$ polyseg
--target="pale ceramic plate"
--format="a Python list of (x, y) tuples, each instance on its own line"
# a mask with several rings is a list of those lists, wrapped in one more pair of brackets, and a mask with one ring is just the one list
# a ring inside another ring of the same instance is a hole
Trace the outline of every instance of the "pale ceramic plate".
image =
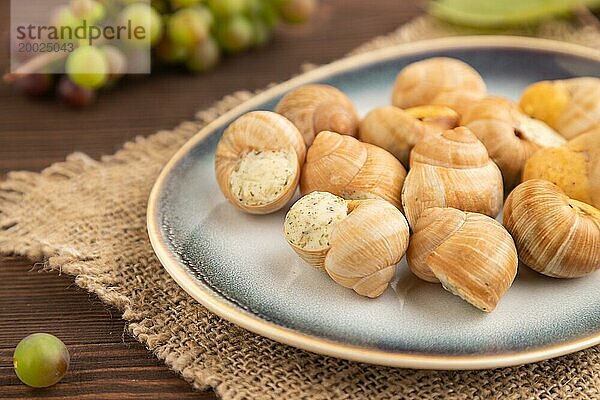
[(600, 52), (569, 44), (533, 39), (505, 37), (470, 37), (425, 41), (377, 51), (330, 64), (274, 87), (229, 112), (206, 127), (185, 145), (164, 168), (153, 189), (148, 206), (148, 229), (152, 244), (160, 261), (183, 289), (213, 312), (247, 329), (278, 341), (315, 352), (358, 361), (401, 367), (449, 369), (489, 368), (520, 364), (562, 355), (600, 343), (600, 273), (572, 281), (548, 278), (521, 267), (516, 282), (492, 314), (483, 313), (435, 284), (424, 283), (411, 274), (404, 260), (399, 264), (394, 284), (380, 297), (372, 301), (336, 284), (326, 275), (304, 264), (286, 243), (282, 235), (282, 223), (287, 208), (270, 216), (253, 216), (242, 213), (226, 202), (219, 190), (214, 176), (214, 150), (223, 130), (235, 117), (252, 110), (270, 110), (285, 93), (300, 85), (316, 82), (331, 84), (346, 92), (363, 115), (369, 110), (389, 103), (392, 84), (398, 71), (410, 62), (435, 56), (459, 57), (473, 66), (483, 75), (491, 93), (517, 99), (521, 90), (530, 82), (583, 75), (600, 76)]

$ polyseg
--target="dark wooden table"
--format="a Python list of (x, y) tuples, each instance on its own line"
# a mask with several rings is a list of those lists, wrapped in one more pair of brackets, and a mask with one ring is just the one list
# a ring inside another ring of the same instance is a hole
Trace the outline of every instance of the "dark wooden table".
[[(39, 170), (75, 151), (82, 151), (94, 157), (114, 153), (121, 144), (137, 135), (148, 135), (160, 129), (171, 128), (181, 121), (191, 118), (195, 111), (206, 107), (223, 96), (236, 90), (261, 88), (271, 82), (284, 80), (296, 73), (303, 62), (326, 63), (340, 57), (355, 47), (375, 36), (387, 33), (422, 12), (417, 1), (393, 0), (321, 0), (321, 7), (317, 17), (308, 25), (281, 29), (272, 43), (264, 49), (226, 60), (215, 72), (204, 76), (165, 72), (138, 79), (130, 79), (111, 92), (103, 94), (95, 105), (83, 111), (73, 111), (52, 100), (28, 100), (11, 87), (0, 83), (0, 176), (10, 170)], [(1, 257), (0, 262), (0, 398), (159, 399), (216, 398), (212, 392), (198, 393), (160, 362), (128, 333), (118, 311), (104, 305), (94, 296), (74, 286), (73, 277), (38, 271), (28, 260), (16, 257)], [(72, 358), (71, 370), (60, 384), (46, 390), (33, 390), (20, 383), (12, 369), (12, 352), (20, 339), (33, 332), (50, 332), (61, 338), (69, 347)], [(9, 25), (9, 0), (0, 0), (0, 34)], [(3, 47), (0, 51), (0, 72), (8, 68), (8, 54)]]

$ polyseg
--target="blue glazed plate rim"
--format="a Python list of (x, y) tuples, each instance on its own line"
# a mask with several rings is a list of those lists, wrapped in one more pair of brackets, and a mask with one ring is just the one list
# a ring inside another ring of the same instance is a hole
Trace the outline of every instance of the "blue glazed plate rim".
[(198, 280), (179, 260), (166, 243), (159, 218), (159, 203), (167, 178), (188, 153), (228, 121), (275, 97), (282, 95), (293, 88), (309, 82), (325, 79), (338, 73), (385, 62), (396, 58), (443, 50), (488, 49), (505, 49), (555, 53), (584, 58), (600, 64), (600, 51), (573, 44), (543, 39), (508, 36), (466, 36), (419, 41), (377, 50), (343, 59), (308, 72), (277, 85), (257, 95), (227, 112), (203, 128), (184, 145), (176, 153), (162, 170), (153, 187), (149, 198), (147, 212), (147, 228), (151, 244), (160, 262), (179, 286), (213, 313), (243, 328), (282, 343), (320, 354), (356, 361), (396, 367), (426, 369), (484, 369), (518, 365), (547, 359), (571, 353), (600, 343), (600, 332), (575, 340), (549, 346), (530, 349), (526, 351), (475, 355), (437, 355), (418, 353), (385, 351), (330, 341), (275, 324), (240, 308)]

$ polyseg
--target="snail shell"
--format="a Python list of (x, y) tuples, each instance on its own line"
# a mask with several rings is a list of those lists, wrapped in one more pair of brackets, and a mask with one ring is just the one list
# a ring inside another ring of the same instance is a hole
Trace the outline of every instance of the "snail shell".
[(490, 156), (499, 167), (503, 175), (505, 190), (510, 190), (520, 182), (523, 168), (527, 160), (538, 150), (542, 148), (560, 146), (566, 142), (563, 138), (542, 122), (530, 118), (521, 113), (515, 103), (503, 97), (489, 96), (471, 105), (462, 117), (461, 123), (470, 129), (486, 147)]
[(477, 91), (453, 91), (449, 92), (443, 92), (436, 96), (433, 102), (436, 105), (449, 107), (457, 112), (460, 116), (464, 115), (472, 104), (477, 102), (486, 96), (485, 93)]
[(596, 208), (600, 208), (600, 125), (595, 130), (579, 135), (561, 147), (543, 149), (537, 152), (529, 159), (524, 168), (523, 175), (523, 180), (538, 179), (545, 179), (557, 185), (571, 198), (590, 204)]
[(350, 288), (361, 295), (373, 298), (379, 296), (384, 292), (393, 276), (398, 263), (404, 255), (408, 246), (409, 230), (406, 220), (400, 211), (388, 202), (378, 199), (346, 201), (337, 196), (324, 192), (312, 192), (296, 202), (285, 217), (284, 232), (287, 241), (300, 257), (312, 266), (326, 271), (333, 280), (344, 287)]
[(377, 108), (368, 113), (361, 122), (358, 137), (361, 141), (375, 145), (386, 150), (396, 157), (406, 167), (408, 167), (409, 155), (411, 150), (417, 142), (425, 136), (425, 127), (415, 118), (400, 108), (390, 106)]
[(441, 282), (444, 288), (482, 310), (488, 312), (492, 311), (510, 287), (517, 273), (518, 259), (514, 242), (510, 235), (502, 225), (490, 217), (480, 214), (461, 211), (453, 208), (430, 208), (422, 213), (414, 228), (407, 254), (408, 265), (416, 276), (429, 282)]
[(341, 134), (353, 136), (357, 135), (359, 120), (358, 115), (352, 103), (346, 95), (338, 89), (328, 85), (316, 84), (311, 84), (299, 88), (285, 95), (277, 105), (275, 111), (289, 119), (298, 128), (304, 139), (307, 146), (311, 146), (316, 135), (322, 131), (331, 131)]
[(481, 213), (493, 217), (499, 213), (503, 200), (503, 192), (502, 177), (499, 169), (489, 157), (485, 147), (467, 128), (459, 127), (437, 135), (433, 135), (418, 142), (411, 153), (410, 170), (406, 178), (402, 192), (402, 204), (410, 226), (414, 228), (419, 216), (425, 209), (435, 207), (451, 207), (466, 211)]
[(442, 132), (449, 129), (453, 129), (459, 126), (460, 118), (459, 114), (453, 109), (449, 107), (440, 105), (426, 105), (424, 106), (418, 106), (409, 108), (404, 110), (410, 115), (420, 121), (424, 125), (427, 132)]
[(600, 211), (588, 204), (571, 199), (557, 186), (550, 182), (542, 180), (529, 180), (517, 186), (508, 197), (504, 208), (503, 219), (504, 225), (514, 238), (521, 261), (530, 268), (545, 275), (561, 278), (570, 278), (583, 276), (591, 273), (600, 268)]
[(233, 122), (225, 131), (217, 146), (215, 158), (216, 177), (221, 191), (232, 204), (243, 211), (254, 214), (265, 214), (280, 210), (292, 197), (298, 184), (306, 152), (305, 144), (297, 128), (286, 118), (270, 111), (256, 111), (245, 114)]
[(566, 138), (571, 139), (600, 125), (600, 78), (585, 77), (562, 80), (537, 82), (527, 87), (523, 93), (520, 102), (520, 106), (525, 113), (548, 124)]
[(410, 152), (416, 143), (428, 134), (454, 128), (458, 125), (459, 115), (450, 108), (438, 106), (425, 106), (415, 107), (405, 110), (392, 106), (385, 106), (373, 110), (366, 115), (361, 122), (358, 137), (361, 141), (375, 145), (386, 150), (400, 160), (404, 167), (408, 167), (409, 157)]
[(487, 92), (485, 84), (478, 72), (469, 65), (457, 59), (442, 57), (436, 57), (416, 62), (408, 65), (399, 72), (395, 82), (392, 94), (392, 104), (397, 107), (406, 108), (423, 105), (435, 104), (446, 105), (451, 107), (460, 103), (461, 98), (454, 94), (459, 93), (468, 93), (469, 98), (474, 99), (485, 96)]
[(354, 199), (379, 198), (388, 201), (397, 207), (401, 206), (401, 193), (406, 173), (404, 167), (393, 155), (378, 147), (367, 143), (363, 143), (352, 137), (327, 131), (318, 134), (313, 144), (308, 151), (300, 182), (301, 193), (305, 194), (315, 191), (326, 191), (347, 199)]

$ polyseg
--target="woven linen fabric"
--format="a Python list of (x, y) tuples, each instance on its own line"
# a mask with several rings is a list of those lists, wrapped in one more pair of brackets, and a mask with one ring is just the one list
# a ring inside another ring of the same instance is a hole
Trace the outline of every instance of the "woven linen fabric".
[[(0, 252), (23, 255), (37, 261), (44, 261), (46, 267), (74, 275), (76, 284), (98, 295), (103, 301), (120, 309), (132, 334), (198, 390), (212, 388), (224, 399), (505, 399), (528, 398), (600, 399), (600, 346), (559, 358), (518, 367), (477, 371), (432, 371), (382, 367), (322, 356), (287, 346), (249, 332), (210, 313), (176, 285), (155, 257), (147, 236), (145, 213), (150, 190), (162, 167), (179, 147), (203, 126), (221, 114), (251, 97), (253, 93), (239, 92), (224, 99), (209, 109), (198, 113), (195, 121), (125, 144), (122, 150), (99, 161), (77, 153), (39, 173), (13, 171), (0, 186)], [(471, 33), (467, 30), (453, 28), (428, 17), (421, 17), (387, 36), (378, 38), (359, 48), (358, 52), (425, 38)], [(576, 29), (565, 22), (553, 22), (521, 34), (556, 38), (600, 48), (600, 35), (590, 29)]]

